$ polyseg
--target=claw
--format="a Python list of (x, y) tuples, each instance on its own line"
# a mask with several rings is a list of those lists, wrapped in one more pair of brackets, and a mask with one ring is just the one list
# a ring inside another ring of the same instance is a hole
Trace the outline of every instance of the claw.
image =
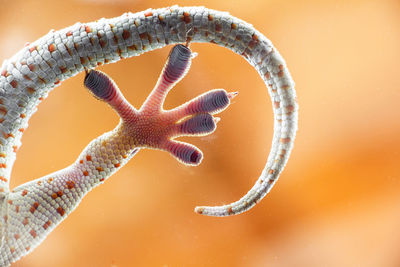
[(191, 58), (193, 59), (198, 56), (198, 53), (196, 52), (192, 52)]
[(228, 96), (231, 101), (234, 97), (235, 98), (238, 94), (237, 90), (236, 92), (232, 92), (228, 93)]

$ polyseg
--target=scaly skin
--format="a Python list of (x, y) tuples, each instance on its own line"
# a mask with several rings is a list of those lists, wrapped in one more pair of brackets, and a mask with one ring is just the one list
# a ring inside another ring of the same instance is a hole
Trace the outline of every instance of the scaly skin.
[[(237, 202), (218, 207), (198, 207), (194, 210), (203, 215), (224, 216), (242, 213), (252, 207), (269, 192), (286, 164), (292, 148), (297, 128), (297, 106), (294, 85), (284, 61), (268, 39), (247, 23), (225, 13), (198, 7), (175, 7), (134, 13), (128, 13), (116, 18), (84, 24), (78, 23), (60, 31), (51, 31), (45, 36), (24, 48), (9, 60), (4, 62), (0, 72), (0, 266), (6, 266), (33, 250), (78, 204), (84, 195), (119, 169), (142, 147), (163, 149), (170, 152), (183, 163), (194, 165), (201, 163), (202, 153), (196, 147), (171, 140), (180, 135), (208, 134), (214, 130), (216, 120), (211, 115), (226, 107), (234, 94), (219, 90), (210, 92), (174, 110), (164, 112), (162, 104), (168, 90), (185, 75), (190, 65), (190, 59), (184, 50), (179, 50), (184, 54), (168, 58), (173, 67), (166, 66), (155, 89), (141, 109), (135, 110), (123, 97), (113, 82), (106, 75), (89, 70), (84, 84), (98, 97), (115, 109), (121, 117), (121, 123), (113, 131), (103, 134), (88, 145), (74, 164), (64, 169), (20, 186), (9, 192), (10, 175), (23, 132), (38, 103), (45, 98), (49, 91), (65, 80), (84, 70), (163, 47), (169, 44), (191, 42), (209, 42), (224, 46), (243, 56), (258, 72), (266, 84), (273, 103), (274, 119), (274, 134), (271, 149), (266, 166), (253, 188)], [(221, 98), (229, 101), (216, 101)], [(175, 123), (185, 117), (183, 122)]]

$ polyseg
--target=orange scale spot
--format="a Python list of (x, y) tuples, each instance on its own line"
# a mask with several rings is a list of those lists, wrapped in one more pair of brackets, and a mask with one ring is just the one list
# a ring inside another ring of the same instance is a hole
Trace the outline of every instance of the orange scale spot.
[(10, 250), (11, 253), (14, 253), (15, 252), (15, 248), (13, 247), (11, 247)]
[(48, 50), (51, 52), (55, 51), (55, 45), (54, 44), (50, 44), (48, 47)]
[(29, 245), (27, 248), (26, 246), (26, 251), (29, 251), (30, 249)]
[(51, 195), (52, 199), (55, 199), (59, 196), (55, 193), (54, 193)]
[(121, 58), (122, 52), (120, 48), (119, 47), (116, 51), (116, 52)]
[(56, 85), (60, 83), (60, 80), (57, 80), (54, 84)]
[(292, 105), (290, 105), (286, 107), (286, 110), (289, 112), (293, 112), (294, 110), (294, 106)]
[(100, 40), (99, 43), (102, 49), (103, 48), (104, 48), (106, 44), (106, 43), (104, 40)]
[(106, 179), (102, 178), (98, 181), (102, 182)]
[(79, 163), (82, 164), (83, 164), (83, 160), (80, 160)]
[(120, 163), (116, 163), (115, 165), (114, 163), (115, 168), (116, 168), (120, 167)]
[(82, 65), (86, 63), (86, 59), (84, 57), (80, 57), (80, 61)]
[(89, 33), (92, 31), (90, 27), (89, 26), (85, 26), (85, 30), (88, 34)]
[(0, 192), (4, 192), (5, 190), (2, 186), (0, 189)]
[(191, 21), (191, 19), (188, 12), (184, 12), (183, 14), (184, 18), (183, 16), (183, 21), (186, 23), (190, 23)]
[(290, 142), (292, 140), (288, 137), (286, 138), (280, 138), (280, 143), (286, 144)]
[(71, 189), (75, 187), (75, 182), (73, 181), (67, 181), (66, 184), (68, 189)]
[(232, 207), (229, 207), (227, 211), (228, 211), (228, 214), (233, 214), (233, 212)]
[(282, 70), (278, 72), (278, 77), (283, 77), (284, 73)]
[(222, 25), (220, 24), (216, 24), (215, 27), (216, 32), (221, 32), (222, 30)]
[(202, 214), (204, 210), (204, 208), (200, 208), (195, 211), (199, 214)]
[(214, 19), (213, 15), (209, 14), (208, 16), (208, 20), (211, 21)]
[(3, 75), (1, 76), (8, 77), (10, 74), (7, 72), (9, 71), (3, 70), (1, 74)]
[(22, 196), (23, 196), (27, 195), (28, 191), (27, 190), (23, 190), (22, 192)]
[(36, 231), (32, 229), (30, 232), (31, 236), (34, 238), (38, 237), (37, 236), (37, 235)]
[(26, 89), (29, 94), (33, 94), (35, 91), (36, 90), (30, 87), (27, 87)]
[(88, 176), (88, 174), (89, 176), (88, 171), (83, 171), (83, 174), (84, 176)]
[(41, 101), (45, 99), (43, 97), (39, 97), (40, 102)]
[(37, 46), (34, 46), (29, 48), (29, 52), (31, 52), (31, 53), (36, 50), (37, 50)]
[(92, 159), (90, 155), (87, 155), (86, 158), (87, 161), (91, 161)]
[(97, 65), (100, 66), (104, 63), (101, 62), (98, 62)]
[(7, 139), (7, 138), (11, 137), (14, 138), (14, 135), (11, 133), (7, 133), (3, 132), (3, 137)]
[(127, 155), (125, 154), (122, 156), (125, 160), (127, 157)]
[(139, 35), (140, 39), (143, 39), (141, 40), (146, 39), (147, 35), (147, 33), (140, 33)]
[(270, 174), (274, 174), (275, 172), (275, 170), (271, 169), (270, 169), (268, 173)]
[(49, 178), (48, 179), (48, 183), (49, 183), (53, 182), (53, 178), (51, 177)]
[(130, 33), (129, 31), (125, 30), (124, 30), (122, 34), (123, 39), (125, 40), (129, 38), (131, 34)]
[(18, 147), (17, 146), (13, 146), (13, 152), (15, 152), (16, 153), (18, 149)]
[(58, 197), (62, 197), (63, 196), (63, 192), (62, 191), (58, 191), (57, 194)]
[(33, 64), (29, 64), (28, 67), (30, 70), (30, 71), (34, 71), (35, 69), (35, 65)]
[(17, 241), (20, 237), (20, 235), (19, 234), (15, 234), (14, 237)]
[(4, 182), (8, 182), (8, 179), (2, 176), (0, 176), (0, 180)]
[(113, 38), (113, 39), (116, 44), (118, 43), (118, 38), (115, 34)]
[(19, 130), (20, 132), (24, 132), (25, 129), (24, 128), (20, 128)]
[(232, 23), (231, 25), (231, 29), (237, 29), (237, 24), (236, 23)]
[(274, 103), (274, 107), (277, 108), (281, 107), (280, 106), (280, 102), (275, 101)]
[(16, 88), (18, 86), (18, 82), (14, 80), (10, 82), (10, 85), (14, 88)]
[(62, 217), (65, 213), (65, 210), (61, 207), (59, 207), (58, 206), (57, 211)]
[(0, 168), (7, 168), (7, 165), (4, 163), (0, 163)]
[(46, 231), (47, 229), (52, 223), (51, 221), (47, 221), (43, 226), (43, 227)]
[(147, 17), (151, 16), (154, 14), (150, 11), (147, 12), (143, 14), (145, 15), (143, 16)]
[(6, 154), (4, 153), (0, 153), (0, 157), (5, 158), (6, 156)]
[(20, 207), (19, 205), (18, 205), (16, 205), (16, 209), (15, 209), (18, 214)]
[(1, 106), (0, 108), (0, 112), (2, 115), (6, 115), (8, 111), (7, 110), (5, 107)]
[(67, 72), (67, 68), (65, 67), (59, 67), (59, 68), (61, 72), (62, 73), (66, 73)]
[(72, 31), (68, 31), (66, 34), (66, 36), (72, 36)]
[(104, 171), (102, 167), (96, 167), (96, 170), (100, 172)]
[(13, 204), (13, 201), (11, 200), (6, 201), (9, 203), (7, 204), (11, 204), (9, 205)]

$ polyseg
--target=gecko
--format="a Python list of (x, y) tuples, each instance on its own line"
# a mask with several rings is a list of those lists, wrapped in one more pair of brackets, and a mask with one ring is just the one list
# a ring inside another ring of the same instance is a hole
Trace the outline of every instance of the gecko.
[[(0, 266), (7, 266), (31, 252), (45, 239), (48, 234), (76, 208), (83, 197), (94, 188), (104, 182), (131, 159), (140, 149), (151, 148), (167, 151), (184, 164), (196, 166), (201, 162), (203, 155), (198, 148), (190, 144), (174, 140), (174, 138), (185, 135), (205, 135), (214, 132), (219, 119), (215, 115), (229, 106), (231, 100), (238, 93), (217, 89), (211, 90), (174, 109), (164, 111), (163, 103), (169, 90), (186, 75), (195, 54), (188, 46), (193, 42), (211, 43), (225, 47), (242, 56), (255, 68), (267, 87), (271, 99), (274, 116), (274, 132), (271, 148), (266, 164), (254, 186), (238, 201), (222, 206), (199, 206), (194, 209), (199, 214), (214, 216), (226, 216), (240, 214), (250, 209), (270, 191), (286, 164), (292, 150), (297, 129), (298, 107), (294, 83), (284, 60), (270, 41), (250, 24), (227, 13), (201, 7), (173, 7), (150, 9), (136, 13), (129, 12), (115, 18), (107, 19), (103, 18), (95, 22), (81, 23), (56, 31), (52, 30), (46, 35), (34, 42), (28, 43), (10, 59), (4, 61), (0, 70)], [(95, 97), (109, 105), (120, 117), (120, 122), (115, 129), (100, 136), (89, 143), (73, 164), (63, 169), (16, 187), (10, 191), (9, 185), (10, 175), (24, 130), (28, 127), (28, 121), (37, 109), (37, 105), (46, 98), (49, 92), (63, 81), (76, 75), (85, 70), (84, 85)], [(97, 71), (96, 67), (167, 46), (174, 45), (155, 87), (140, 109), (136, 109), (127, 101), (114, 81), (104, 73)]]

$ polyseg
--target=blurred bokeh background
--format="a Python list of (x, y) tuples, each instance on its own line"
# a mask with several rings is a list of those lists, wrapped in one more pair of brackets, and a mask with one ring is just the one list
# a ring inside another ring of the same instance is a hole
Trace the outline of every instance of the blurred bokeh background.
[[(116, 17), (127, 11), (133, 12), (172, 5), (201, 5), (230, 13), (252, 24), (269, 38), (284, 57), (295, 81), (299, 103), (299, 129), (293, 153), (280, 179), (268, 196), (248, 213), (228, 218), (213, 218), (196, 215), (193, 211), (195, 205), (218, 205), (239, 199), (256, 181), (266, 161), (272, 138), (272, 107), (263, 83), (253, 68), (243, 59), (229, 50), (208, 44), (193, 44), (191, 48), (199, 53), (188, 75), (168, 96), (166, 107), (171, 108), (209, 89), (223, 88), (240, 92), (233, 105), (223, 113), (217, 130), (211, 137), (185, 138), (202, 149), (206, 157), (200, 167), (185, 167), (164, 152), (144, 150), (102, 186), (95, 189), (85, 197), (78, 208), (32, 253), (13, 265), (21, 267), (64, 266), (294, 266), (400, 266), (400, 93), (400, 4), (398, 0), (343, 1), (295, 1), (259, 0), (245, 1), (95, 0), (68, 1), (0, 0), (0, 61), (10, 57), (29, 41), (34, 41), (52, 29), (60, 29), (78, 22), (88, 22), (103, 17)], [(31, 119), (12, 174), (12, 187), (62, 168), (72, 163), (83, 148), (94, 138), (116, 126), (118, 119), (111, 109), (91, 96), (82, 86), (83, 73), (54, 90)], [(128, 100), (138, 107), (153, 87), (170, 49), (164, 49), (102, 67), (118, 84)]]

